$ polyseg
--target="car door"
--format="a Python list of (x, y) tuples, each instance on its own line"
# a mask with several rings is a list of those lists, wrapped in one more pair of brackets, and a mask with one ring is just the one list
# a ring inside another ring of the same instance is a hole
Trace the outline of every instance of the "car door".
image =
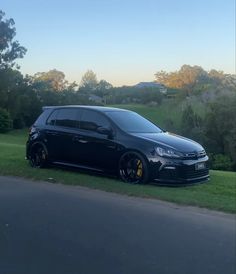
[(116, 167), (116, 158), (117, 146), (113, 136), (109, 136), (104, 134), (98, 133), (97, 128), (102, 127), (109, 128), (114, 131), (110, 122), (107, 117), (98, 111), (85, 109), (82, 112), (78, 134), (78, 139), (74, 147), (76, 147), (75, 151), (80, 157), (76, 163), (82, 164), (87, 166), (104, 170), (108, 170), (113, 171)]
[[(79, 117), (79, 110), (76, 108), (61, 108), (56, 110), (56, 113), (49, 117), (47, 130), (46, 131), (48, 143), (48, 147), (50, 147), (54, 162), (64, 162), (68, 163), (73, 162), (73, 142), (75, 137), (77, 133), (77, 128)], [(54, 125), (50, 126), (50, 124), (51, 123)]]
[(51, 160), (53, 161), (58, 159), (59, 157), (59, 145), (57, 135), (58, 137), (58, 132), (59, 128), (56, 125), (56, 119), (59, 112), (58, 108), (57, 110), (56, 108), (50, 115), (46, 122), (46, 125), (44, 131), (44, 137), (45, 135), (44, 141), (47, 147), (50, 159)]

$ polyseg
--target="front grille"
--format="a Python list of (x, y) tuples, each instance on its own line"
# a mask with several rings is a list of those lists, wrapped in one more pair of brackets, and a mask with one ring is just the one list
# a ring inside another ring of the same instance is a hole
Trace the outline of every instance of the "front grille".
[(195, 152), (185, 153), (184, 155), (184, 159), (195, 159), (202, 158), (206, 156), (206, 154), (205, 150), (201, 150), (203, 151)]
[(178, 174), (176, 170), (171, 170), (167, 169), (169, 170), (162, 169), (159, 174), (159, 178), (161, 178), (163, 180), (176, 180), (178, 178)]
[(190, 165), (192, 166), (186, 166), (182, 168), (181, 177), (184, 179), (195, 179), (206, 176), (209, 174), (209, 169), (207, 165), (206, 168), (201, 170), (197, 170), (195, 169), (195, 165)]

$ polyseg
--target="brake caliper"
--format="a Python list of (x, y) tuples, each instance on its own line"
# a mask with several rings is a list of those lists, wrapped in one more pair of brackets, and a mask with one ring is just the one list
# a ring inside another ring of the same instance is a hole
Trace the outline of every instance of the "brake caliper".
[(143, 172), (142, 169), (142, 164), (141, 160), (138, 160), (137, 163), (137, 170), (136, 175), (139, 177), (141, 177)]

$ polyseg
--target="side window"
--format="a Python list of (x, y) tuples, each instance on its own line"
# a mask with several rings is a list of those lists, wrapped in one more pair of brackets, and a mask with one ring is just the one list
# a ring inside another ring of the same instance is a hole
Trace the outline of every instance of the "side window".
[(60, 110), (54, 110), (51, 114), (47, 120), (47, 124), (50, 125), (55, 125), (57, 116), (59, 111)]
[(78, 113), (77, 109), (69, 108), (67, 109), (59, 109), (58, 112), (56, 119), (56, 125), (59, 126), (74, 128), (76, 128), (78, 123), (77, 113)]
[(80, 129), (94, 131), (96, 131), (98, 127), (109, 127), (110, 125), (108, 119), (101, 114), (95, 111), (85, 110), (84, 109), (80, 123)]
[(49, 115), (51, 110), (49, 109), (47, 109), (42, 112), (44, 113), (41, 113), (41, 114), (37, 119), (34, 124), (35, 126), (39, 126), (44, 125), (46, 120), (47, 120), (48, 116)]

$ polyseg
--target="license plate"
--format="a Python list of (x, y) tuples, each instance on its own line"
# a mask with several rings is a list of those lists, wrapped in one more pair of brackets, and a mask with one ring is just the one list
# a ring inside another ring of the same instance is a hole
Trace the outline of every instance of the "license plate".
[(200, 162), (202, 163), (196, 163), (195, 166), (195, 170), (198, 170), (205, 169), (206, 165), (205, 167), (205, 162)]

